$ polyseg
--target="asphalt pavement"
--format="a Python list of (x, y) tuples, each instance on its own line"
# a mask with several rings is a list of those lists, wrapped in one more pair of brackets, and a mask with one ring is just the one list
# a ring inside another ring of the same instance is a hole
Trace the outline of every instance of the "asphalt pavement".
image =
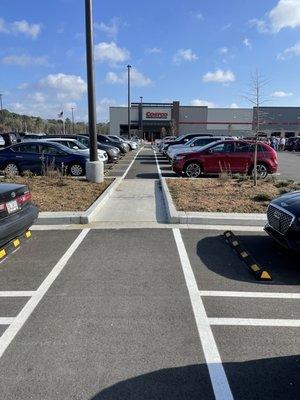
[[(245, 265), (224, 239), (222, 231), (172, 228), (161, 222), (162, 228), (107, 229), (94, 227), (34, 230), (33, 237), (0, 263), (0, 398), (4, 400), (43, 399), (158, 400), (229, 399), (276, 399), (293, 400), (300, 397), (299, 375), (300, 369), (300, 307), (300, 274), (298, 260), (284, 253), (262, 232), (235, 232), (256, 261), (269, 271), (273, 278), (272, 282), (258, 282)], [(141, 151), (127, 173), (125, 179), (157, 180), (158, 174), (154, 153), (146, 149)], [(163, 159), (157, 158), (161, 169), (165, 165)]]

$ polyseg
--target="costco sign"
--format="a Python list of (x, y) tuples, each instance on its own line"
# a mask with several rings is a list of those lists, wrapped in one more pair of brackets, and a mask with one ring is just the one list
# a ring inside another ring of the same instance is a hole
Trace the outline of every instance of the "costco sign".
[(170, 120), (171, 118), (171, 110), (169, 109), (144, 109), (143, 112), (143, 120)]

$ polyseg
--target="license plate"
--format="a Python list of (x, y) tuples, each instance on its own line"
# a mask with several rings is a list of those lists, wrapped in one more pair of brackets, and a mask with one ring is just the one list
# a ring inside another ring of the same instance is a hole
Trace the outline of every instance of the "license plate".
[(18, 204), (16, 200), (12, 200), (14, 201), (11, 201), (7, 203), (6, 202), (6, 206), (8, 214), (14, 213), (14, 212), (18, 211)]

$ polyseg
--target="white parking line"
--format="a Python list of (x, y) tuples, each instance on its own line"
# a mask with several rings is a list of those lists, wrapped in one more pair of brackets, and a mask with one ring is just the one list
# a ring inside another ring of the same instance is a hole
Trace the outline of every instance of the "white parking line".
[(153, 150), (155, 158), (157, 168), (160, 180), (162, 177), (162, 175), (159, 163), (157, 158), (156, 151), (157, 150)]
[(143, 149), (145, 147), (141, 147), (139, 151), (136, 154), (126, 170), (122, 176), (121, 175), (121, 180), (123, 180), (126, 176), (134, 162), (139, 154)]
[(225, 372), (222, 363), (221, 359), (208, 319), (197, 285), (195, 277), (179, 229), (175, 228), (173, 232), (181, 263), (193, 310), (200, 339), (207, 364), (212, 385), (216, 400), (232, 400), (233, 398)]
[(210, 297), (228, 297), (253, 298), (257, 298), (288, 299), (300, 299), (300, 293), (283, 293), (261, 292), (249, 292), (227, 291), (199, 291), (199, 292), (201, 296)]
[(0, 291), (0, 297), (32, 297), (36, 292), (34, 291)]
[(288, 319), (264, 319), (232, 318), (208, 318), (208, 322), (212, 325), (233, 326), (255, 326), (278, 327), (300, 327), (300, 320), (294, 319), (296, 320)]
[(14, 338), (30, 316), (44, 296), (52, 284), (56, 279), (59, 275), (71, 257), (85, 238), (89, 231), (89, 229), (83, 229), (68, 249), (57, 263), (49, 274), (34, 294), (28, 301), (24, 307), (17, 316), (17, 317), (12, 320), (10, 325), (3, 334), (0, 339), (0, 359), (3, 354)]
[(0, 318), (0, 325), (11, 325), (13, 322), (15, 318), (10, 318), (6, 317), (8, 318), (3, 317), (5, 318)]

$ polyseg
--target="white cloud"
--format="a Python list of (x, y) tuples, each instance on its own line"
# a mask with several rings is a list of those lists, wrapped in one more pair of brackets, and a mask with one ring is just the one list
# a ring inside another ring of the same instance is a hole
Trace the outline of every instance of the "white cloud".
[(157, 47), (152, 47), (154, 48), (149, 48), (145, 50), (145, 53), (148, 54), (158, 54), (162, 52), (162, 49)]
[(42, 66), (51, 66), (48, 60), (48, 57), (45, 56), (33, 57), (29, 55), (24, 54), (22, 55), (9, 55), (2, 58), (2, 62), (5, 64), (21, 66), (22, 67), (26, 67), (35, 65)]
[(235, 103), (231, 103), (229, 106), (229, 108), (234, 109), (239, 108), (239, 106)]
[(285, 60), (293, 57), (294, 56), (300, 56), (300, 41), (293, 46), (286, 49), (281, 53), (278, 54), (277, 57), (280, 60)]
[(101, 62), (107, 62), (111, 64), (114, 64), (126, 61), (130, 58), (130, 54), (128, 50), (127, 49), (118, 47), (115, 42), (109, 42), (111, 43), (104, 42), (102, 42), (95, 46), (95, 60)]
[(204, 20), (203, 14), (201, 12), (197, 12), (199, 13), (196, 13), (195, 18), (201, 21)]
[(37, 38), (41, 31), (41, 24), (31, 24), (25, 20), (17, 21), (15, 21), (11, 23), (6, 22), (4, 19), (0, 18), (0, 33), (11, 34), (17, 35), (22, 34), (30, 38), (35, 39)]
[(178, 65), (182, 63), (183, 61), (192, 62), (197, 60), (198, 58), (198, 56), (190, 49), (179, 49), (173, 58), (173, 62)]
[(95, 29), (100, 30), (98, 31), (104, 32), (107, 36), (115, 39), (117, 36), (119, 32), (119, 28), (120, 22), (118, 18), (114, 17), (109, 23), (100, 22), (100, 23), (95, 22), (94, 25)]
[(85, 93), (87, 89), (87, 85), (85, 81), (79, 76), (73, 75), (68, 75), (61, 73), (55, 74), (57, 75), (51, 74), (46, 77), (42, 78), (39, 82), (39, 86), (43, 88), (49, 89), (55, 93), (58, 99), (63, 100), (63, 99), (67, 100), (77, 100)]
[(234, 73), (230, 70), (224, 71), (220, 69), (218, 69), (214, 72), (210, 72), (206, 73), (203, 77), (203, 82), (207, 83), (210, 82), (214, 82), (226, 84), (230, 83), (235, 81), (235, 77)]
[(29, 86), (29, 84), (27, 83), (22, 83), (16, 87), (18, 88), (16, 89), (23, 90), (24, 90), (28, 88)]
[(220, 48), (218, 51), (220, 54), (224, 55), (228, 53), (228, 48), (224, 46), (225, 47)]
[(251, 25), (256, 26), (257, 30), (261, 33), (272, 33), (276, 34), (285, 28), (295, 28), (300, 27), (300, 4), (299, 0), (279, 0), (276, 6), (267, 13), (265, 19), (258, 19), (256, 18), (249, 21)]
[(231, 28), (232, 24), (230, 23), (229, 23), (225, 25), (221, 28), (222, 32), (223, 30), (227, 30)]
[(250, 49), (252, 48), (252, 44), (249, 38), (245, 38), (243, 41), (243, 45), (248, 48)]
[(289, 97), (293, 96), (293, 93), (292, 92), (276, 91), (270, 95), (273, 97), (278, 98), (282, 98)]
[(212, 102), (204, 100), (198, 99), (193, 99), (192, 101), (191, 99), (190, 105), (193, 106), (205, 106), (210, 108), (214, 108), (215, 106), (216, 105)]
[(109, 115), (109, 107), (117, 105), (116, 101), (113, 99), (106, 98), (102, 98), (98, 103), (96, 107), (97, 115), (98, 119), (104, 121), (102, 120), (107, 120)]
[(39, 92), (34, 92), (36, 93), (30, 94), (29, 93), (28, 98), (38, 103), (44, 103), (46, 99), (45, 95), (43, 93)]
[(2, 33), (9, 34), (9, 30), (3, 18), (0, 18), (0, 33)]
[[(145, 76), (135, 68), (131, 68), (131, 82), (132, 86), (141, 87), (149, 86), (152, 82), (151, 79)], [(128, 76), (126, 71), (119, 73), (112, 72), (108, 72), (106, 76), (106, 82), (110, 84), (123, 84), (127, 83), (127, 78)]]

